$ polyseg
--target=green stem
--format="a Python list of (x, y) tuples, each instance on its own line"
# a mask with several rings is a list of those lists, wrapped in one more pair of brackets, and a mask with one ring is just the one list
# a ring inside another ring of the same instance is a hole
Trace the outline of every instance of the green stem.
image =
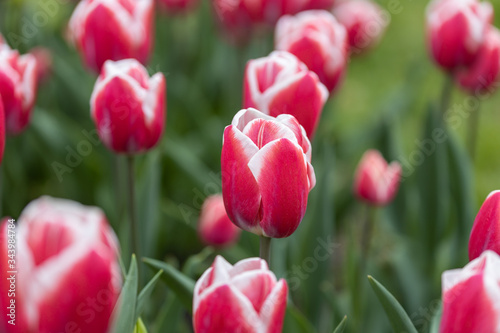
[(367, 204), (366, 209), (365, 218), (362, 232), (361, 245), (361, 255), (360, 270), (360, 274), (364, 276), (364, 275), (369, 254), (369, 250), (373, 231), (373, 214), (375, 209), (368, 205)]
[(479, 124), (480, 112), (480, 108), (478, 105), (478, 109), (472, 111), (471, 118), (468, 123), (467, 147), (468, 149), (469, 155), (472, 161), (474, 161), (476, 148), (476, 144), (477, 140)]
[(443, 115), (446, 113), (449, 107), (454, 80), (453, 82), (453, 77), (451, 74), (447, 74), (445, 79), (441, 93), (440, 108)]
[(132, 253), (135, 253), (139, 261), (140, 260), (139, 247), (139, 230), (137, 225), (135, 207), (135, 185), (134, 162), (134, 157), (134, 155), (127, 156), (127, 167), (128, 189), (128, 197), (130, 232), (131, 247)]
[(264, 259), (268, 264), (270, 267), (270, 256), (271, 242), (271, 238), (263, 236), (260, 236), (260, 258)]

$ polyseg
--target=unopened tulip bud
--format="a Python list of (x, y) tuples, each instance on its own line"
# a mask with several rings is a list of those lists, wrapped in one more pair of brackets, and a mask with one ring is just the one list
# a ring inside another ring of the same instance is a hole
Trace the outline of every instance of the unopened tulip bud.
[(281, 333), (286, 308), (288, 286), (284, 279), (277, 280), (275, 276), (269, 269), (265, 261), (259, 258), (251, 258), (240, 261), (233, 266), (220, 256), (217, 256), (211, 268), (206, 271), (197, 282), (195, 286), (193, 304), (193, 320), (194, 332), (199, 333), (242, 332), (255, 333)]
[(156, 73), (151, 78), (145, 68), (136, 59), (128, 59), (115, 62), (107, 60), (95, 85), (91, 99), (91, 115), (98, 130), (100, 138), (109, 149), (119, 153), (133, 154), (149, 150), (157, 144), (164, 130), (166, 111), (166, 82), (162, 73)]
[(245, 72), (243, 97), (244, 103), (244, 108), (255, 108), (266, 114), (276, 117), (281, 114), (292, 114), (304, 128), (309, 138), (313, 136), (319, 121), (323, 107), (328, 97), (328, 91), (314, 72), (308, 70), (307, 66), (292, 54), (282, 51), (275, 51), (267, 57), (251, 60), (247, 64)]
[(397, 162), (393, 162), (389, 165), (379, 152), (375, 150), (367, 150), (359, 163), (355, 174), (354, 189), (355, 195), (361, 200), (373, 205), (382, 206), (389, 204), (397, 193), (402, 172), (401, 165)]
[(222, 195), (219, 194), (208, 197), (205, 201), (202, 207), (198, 225), (198, 233), (203, 242), (208, 245), (217, 246), (228, 246), (234, 243), (239, 236), (241, 230), (233, 224), (227, 215), (224, 205)]

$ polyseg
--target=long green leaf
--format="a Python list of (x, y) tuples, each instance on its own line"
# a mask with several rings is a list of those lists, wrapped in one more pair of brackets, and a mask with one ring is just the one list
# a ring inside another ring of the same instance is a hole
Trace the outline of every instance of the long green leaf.
[(347, 316), (344, 316), (344, 317), (337, 327), (335, 329), (333, 332), (334, 333), (340, 333), (344, 332), (346, 326), (347, 320)]
[(188, 277), (184, 275), (179, 271), (167, 263), (157, 260), (148, 258), (144, 258), (143, 261), (149, 266), (153, 268), (159, 269), (164, 271), (164, 274), (161, 275), (162, 279), (167, 285), (177, 296), (189, 312), (193, 311), (192, 310), (192, 304), (195, 282), (195, 281)]
[(136, 313), (135, 315), (138, 319), (141, 315), (150, 296), (158, 280), (162, 274), (164, 270), (160, 270), (149, 282), (141, 291), (139, 294), (137, 301), (136, 309)]
[(120, 295), (114, 310), (113, 315), (114, 320), (111, 332), (116, 333), (131, 333), (134, 331), (136, 323), (135, 316), (138, 282), (138, 275), (137, 264), (135, 255), (132, 255), (130, 267)]
[(286, 310), (286, 314), (283, 332), (294, 333), (315, 333), (316, 331), (314, 327), (304, 315), (293, 305), (289, 304)]
[(383, 307), (395, 333), (417, 333), (417, 331), (410, 319), (403, 308), (389, 291), (385, 287), (372, 277), (368, 276), (369, 281), (376, 295)]

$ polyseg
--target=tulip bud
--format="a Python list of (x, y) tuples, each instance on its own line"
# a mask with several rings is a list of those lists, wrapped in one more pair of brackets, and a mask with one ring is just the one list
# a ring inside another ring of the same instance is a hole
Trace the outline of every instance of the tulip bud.
[(468, 67), (475, 61), (479, 50), (492, 21), (493, 11), (491, 4), (487, 2), (481, 2), (477, 0), (462, 0), (458, 1), (446, 0), (433, 0), (427, 7), (426, 15), (427, 37), (430, 50), (436, 63), (446, 70), (451, 72), (461, 67)]
[(219, 246), (228, 246), (234, 243), (237, 239), (239, 237), (240, 229), (233, 224), (228, 217), (224, 205), (222, 195), (218, 194), (208, 197), (205, 201), (202, 207), (198, 227), (198, 233), (203, 242), (208, 245)]
[(442, 276), (442, 293), (443, 309), (439, 333), (460, 333), (464, 332), (485, 333), (491, 333), (498, 332), (500, 327), (500, 257), (495, 253), (491, 251), (485, 251), (479, 257), (468, 264), (462, 269), (455, 269), (444, 272)]
[(306, 64), (309, 69), (317, 74), (322, 83), (332, 92), (339, 84), (344, 74), (346, 67), (348, 46), (346, 29), (339, 23), (331, 13), (321, 10), (310, 10), (298, 14), (294, 16), (284, 16), (278, 21), (275, 32), (275, 45), (277, 50), (287, 51), (293, 54)]
[(472, 260), (480, 256), (483, 251), (490, 250), (500, 254), (500, 191), (497, 190), (490, 193), (481, 207), (475, 219), (472, 229), (469, 242), (469, 259)]
[(400, 164), (395, 161), (390, 164), (388, 164), (379, 152), (375, 150), (369, 150), (364, 153), (355, 173), (354, 188), (355, 195), (361, 200), (373, 205), (384, 206), (388, 204), (392, 201), (398, 190), (400, 180), (402, 171)]
[(133, 59), (127, 59), (115, 62), (107, 60), (95, 85), (91, 98), (91, 114), (101, 139), (108, 148), (118, 153), (132, 154), (148, 150), (157, 144), (164, 130), (166, 109), (166, 82), (164, 76), (160, 73), (156, 73), (150, 78), (145, 68), (137, 61)]
[(287, 302), (287, 283), (282, 278), (278, 281), (263, 259), (251, 258), (240, 261), (233, 266), (220, 256), (217, 256), (211, 268), (206, 271), (197, 282), (195, 286), (193, 304), (193, 326), (196, 333), (244, 332), (253, 333), (281, 333)]
[(120, 60), (130, 58), (134, 58), (145, 65), (151, 52), (153, 40), (153, 16), (154, 4), (153, 0), (82, 0), (75, 9), (69, 23), (69, 37), (79, 50), (84, 61), (88, 67), (99, 73), (106, 60)]
[(352, 54), (356, 54), (361, 53), (375, 46), (379, 41), (383, 34), (388, 23), (388, 17), (384, 16), (383, 12), (378, 4), (370, 0), (348, 0), (341, 2), (333, 8), (333, 13), (339, 23), (343, 25), (347, 31), (350, 48)]
[(180, 13), (187, 12), (197, 6), (199, 2), (198, 0), (159, 0), (159, 7), (164, 11), (168, 13)]
[(276, 117), (281, 114), (292, 114), (304, 128), (309, 138), (312, 138), (319, 121), (323, 107), (328, 97), (328, 90), (319, 80), (316, 74), (308, 70), (306, 65), (290, 53), (282, 51), (275, 51), (267, 57), (251, 60), (247, 64), (245, 73), (243, 99), (245, 108), (255, 108), (266, 114)]
[(83, 332), (104, 333), (109, 331), (111, 315), (120, 291), (121, 275), (118, 260), (118, 242), (102, 211), (95, 207), (88, 207), (72, 201), (47, 197), (42, 197), (30, 203), (23, 211), (16, 225), (5, 219), (0, 227), (0, 307), (5, 310), (14, 300), (15, 314), (15, 326), (7, 322), (13, 318), (2, 314), (0, 321), (0, 331), (8, 333), (65, 332)]
[(31, 54), (19, 55), (18, 51), (10, 49), (7, 44), (0, 44), (0, 95), (3, 102), (5, 117), (5, 123), (7, 134), (17, 135), (28, 125), (32, 109), (34, 105), (37, 91), (37, 69), (36, 60)]
[(308, 194), (315, 184), (315, 175), (311, 162), (311, 146), (304, 129), (292, 115), (282, 114), (275, 118), (254, 109), (246, 109), (238, 112), (233, 119), (232, 124), (226, 127), (224, 133), (221, 159), (222, 175), (222, 192), (227, 213), (232, 222), (241, 228), (259, 235), (276, 238), (288, 237), (296, 230), (306, 211)]
[(456, 79), (461, 87), (469, 92), (469, 93), (477, 95), (488, 90), (494, 90), (499, 80), (500, 70), (500, 31), (493, 26), (486, 34), (485, 40), (478, 53), (477, 58), (471, 66), (462, 71), (457, 72)]

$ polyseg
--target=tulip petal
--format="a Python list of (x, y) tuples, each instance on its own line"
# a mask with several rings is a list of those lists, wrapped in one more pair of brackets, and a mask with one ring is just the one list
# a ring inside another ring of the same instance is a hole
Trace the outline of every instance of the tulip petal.
[(288, 287), (286, 281), (282, 278), (274, 287), (273, 291), (269, 295), (261, 309), (261, 318), (265, 327), (266, 327), (265, 333), (281, 333), (284, 319), (287, 301), (287, 297)]
[(478, 257), (486, 250), (491, 250), (500, 254), (500, 191), (493, 191), (487, 198), (481, 207), (475, 219), (472, 229), (469, 242), (469, 259), (472, 260)]
[(248, 162), (253, 155), (258, 152), (257, 146), (246, 136), (239, 131), (234, 125), (226, 127), (224, 134), (224, 140), (221, 157), (222, 181), (222, 190), (226, 211), (232, 222), (241, 228), (248, 231), (259, 233), (258, 217), (261, 198), (258, 185), (253, 175), (248, 167)]
[(260, 258), (248, 258), (240, 261), (234, 265), (230, 272), (231, 277), (237, 276), (237, 275), (247, 271), (258, 270), (268, 270), (268, 266), (266, 261)]
[(265, 236), (276, 238), (287, 237), (294, 232), (305, 214), (309, 189), (306, 165), (301, 147), (287, 139), (280, 139), (272, 142), (263, 147), (258, 153), (253, 156), (248, 165), (258, 183), (262, 199), (262, 216), (260, 224)]
[(274, 287), (276, 283), (276, 277), (268, 271), (260, 270), (255, 270), (242, 273), (238, 275), (233, 279), (232, 279), (230, 284), (236, 288), (245, 295), (252, 304), (256, 312), (260, 313), (263, 304)]

